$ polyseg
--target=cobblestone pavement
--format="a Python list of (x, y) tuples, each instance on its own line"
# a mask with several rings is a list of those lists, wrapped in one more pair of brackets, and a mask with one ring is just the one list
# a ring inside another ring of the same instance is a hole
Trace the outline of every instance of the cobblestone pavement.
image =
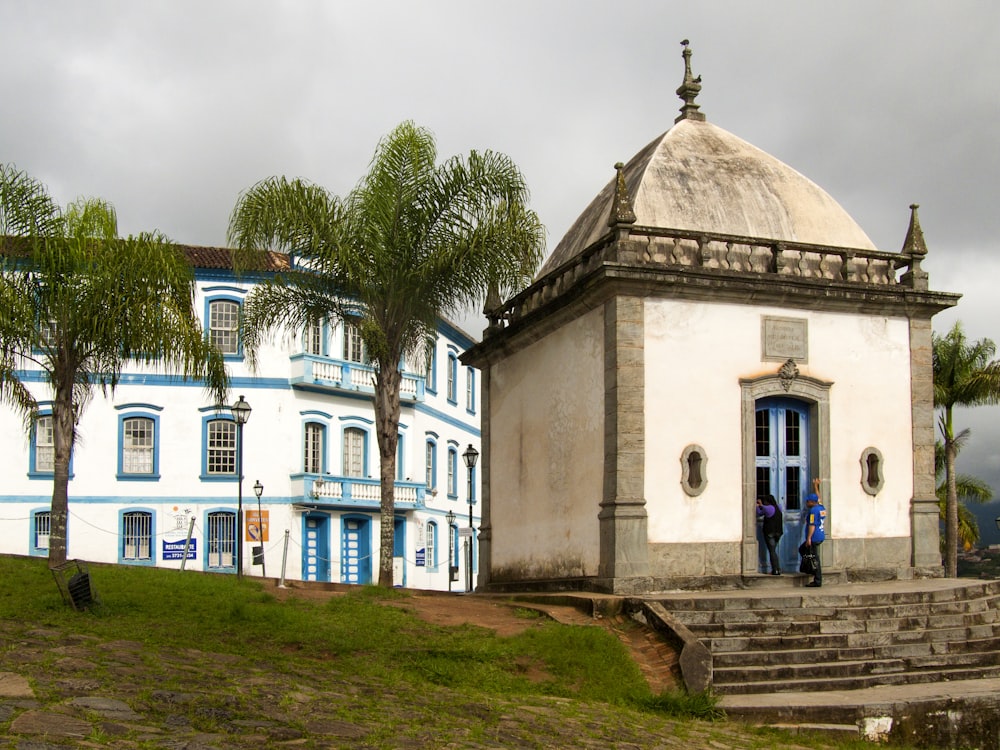
[[(767, 748), (769, 740), (753, 729), (725, 722), (677, 721), (606, 705), (543, 697), (481, 701), (442, 688), (389, 686), (353, 679), (317, 654), (315, 661), (282, 660), (279, 654), (262, 654), (256, 660), (190, 648), (157, 653), (134, 641), (108, 641), (53, 629), (3, 621), (0, 630), (0, 749), (45, 750), (68, 747), (163, 748), (167, 750), (200, 750), (254, 747), (331, 748), (616, 748), (621, 750), (667, 748)], [(611, 623), (629, 638), (625, 625)], [(482, 620), (503, 616), (495, 611)]]

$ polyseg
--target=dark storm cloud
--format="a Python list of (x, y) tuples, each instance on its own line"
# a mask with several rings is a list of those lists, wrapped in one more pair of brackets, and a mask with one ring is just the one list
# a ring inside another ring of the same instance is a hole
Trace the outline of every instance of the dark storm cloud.
[[(934, 288), (965, 293), (961, 307), (935, 321), (940, 331), (961, 317), (971, 337), (1000, 339), (992, 279), (998, 278), (997, 135), (1000, 130), (1000, 47), (993, 38), (1000, 25), (1000, 5), (992, 2), (707, 2), (561, 0), (556, 2), (310, 2), (179, 0), (98, 2), (0, 0), (0, 162), (13, 162), (46, 182), (62, 204), (80, 195), (102, 196), (116, 204), (123, 231), (158, 228), (180, 242), (224, 244), (227, 219), (239, 191), (272, 174), (307, 177), (343, 194), (363, 173), (379, 138), (404, 118), (435, 131), (442, 156), (488, 147), (508, 153), (526, 173), (552, 247), (612, 174), (614, 162), (627, 159), (672, 124), (680, 103), (673, 92), (682, 79), (681, 38), (692, 42), (694, 73), (703, 75), (702, 109), (711, 121), (781, 159), (823, 187), (849, 211), (881, 249), (898, 250), (905, 234), (909, 203), (917, 202), (931, 254), (926, 264)], [(995, 427), (977, 428), (976, 462), (998, 479)]]

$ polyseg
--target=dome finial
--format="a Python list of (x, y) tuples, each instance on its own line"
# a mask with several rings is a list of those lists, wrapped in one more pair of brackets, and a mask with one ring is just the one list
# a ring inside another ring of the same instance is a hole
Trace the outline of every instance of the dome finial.
[(609, 228), (624, 224), (633, 224), (637, 221), (623, 173), (624, 165), (621, 161), (614, 165), (617, 173), (615, 194), (608, 223)]
[(910, 204), (911, 214), (908, 229), (906, 234), (901, 252), (905, 254), (922, 258), (927, 255), (927, 249), (917, 213), (920, 204)]
[(903, 267), (908, 266), (908, 270), (902, 275), (899, 281), (903, 285), (919, 290), (928, 290), (928, 273), (921, 268), (921, 263), (928, 253), (927, 248), (917, 214), (918, 204), (910, 204), (910, 218), (908, 227), (901, 252), (904, 257), (901, 263), (897, 261), (897, 267)]
[(699, 105), (694, 101), (701, 90), (701, 76), (694, 77), (691, 68), (691, 52), (688, 39), (684, 39), (681, 43), (684, 49), (682, 53), (685, 64), (685, 74), (681, 86), (676, 90), (676, 94), (685, 102), (680, 110), (681, 114), (675, 119), (675, 123), (679, 122), (684, 119), (689, 119), (699, 121), (705, 121), (705, 115), (699, 111)]

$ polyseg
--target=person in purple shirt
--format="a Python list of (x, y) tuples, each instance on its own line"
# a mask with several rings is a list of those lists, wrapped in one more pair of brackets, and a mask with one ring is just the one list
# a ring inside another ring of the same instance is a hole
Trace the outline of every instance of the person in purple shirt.
[(757, 499), (757, 517), (762, 520), (762, 532), (769, 555), (772, 575), (780, 575), (781, 571), (777, 548), (778, 543), (783, 533), (783, 520), (782, 513), (773, 495), (768, 495)]

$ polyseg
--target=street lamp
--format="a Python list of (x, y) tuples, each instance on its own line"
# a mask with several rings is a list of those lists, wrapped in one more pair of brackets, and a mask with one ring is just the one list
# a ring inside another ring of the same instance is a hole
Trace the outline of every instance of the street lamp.
[(263, 484), (257, 479), (253, 487), (258, 503), (258, 522), (259, 544), (261, 556), (262, 576), (266, 578), (266, 566), (264, 556), (264, 522), (261, 509), (261, 499), (263, 492)]
[(456, 517), (455, 513), (450, 509), (446, 515), (446, 519), (448, 532), (448, 591), (451, 592), (453, 559), (452, 555), (453, 553), (454, 538), (453, 529), (455, 523)]
[(473, 568), (472, 559), (472, 537), (471, 537), (473, 526), (473, 470), (479, 457), (479, 453), (470, 442), (463, 454), (463, 458), (468, 470), (468, 493), (470, 537), (467, 543), (468, 547), (467, 564), (467, 591), (471, 592), (473, 590), (472, 581)]
[(237, 426), (237, 464), (238, 486), (237, 539), (237, 579), (241, 581), (243, 573), (243, 521), (242, 500), (243, 458), (243, 427), (248, 420), (252, 409), (241, 394), (239, 399), (230, 409)]

